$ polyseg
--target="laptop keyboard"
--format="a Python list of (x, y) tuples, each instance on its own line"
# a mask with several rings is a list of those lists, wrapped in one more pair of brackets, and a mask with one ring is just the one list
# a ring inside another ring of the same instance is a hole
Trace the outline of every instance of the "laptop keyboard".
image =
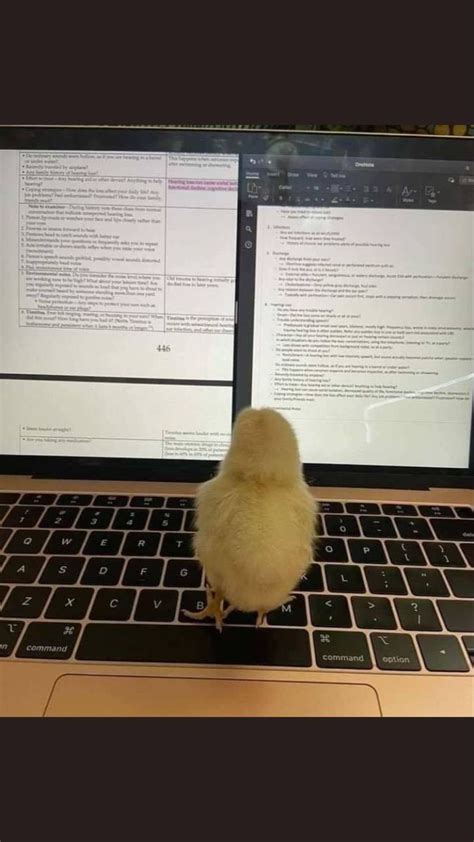
[(262, 628), (255, 628), (256, 615), (233, 611), (225, 621), (223, 634), (217, 633), (212, 620), (193, 621), (182, 612), (200, 610), (206, 602), (203, 574), (193, 552), (194, 497), (182, 497), (0, 492), (0, 658), (106, 662), (208, 664), (395, 672), (467, 673), (474, 663), (474, 510), (467, 506), (321, 501), (320, 506), (320, 538), (313, 563), (301, 581), (292, 601), (269, 613)]

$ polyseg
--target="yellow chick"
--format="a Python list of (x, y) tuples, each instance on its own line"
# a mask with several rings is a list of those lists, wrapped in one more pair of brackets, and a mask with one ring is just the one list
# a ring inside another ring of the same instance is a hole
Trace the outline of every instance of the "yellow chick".
[[(193, 619), (214, 618), (218, 629), (222, 631), (222, 621), (234, 609), (246, 612), (258, 612), (257, 625), (261, 624), (266, 613), (285, 603), (311, 562), (315, 533), (317, 506), (304, 480), (295, 433), (289, 423), (277, 412), (271, 409), (244, 409), (235, 422), (230, 446), (216, 477), (201, 486), (197, 495), (196, 532), (193, 545), (207, 577), (207, 606), (200, 612), (184, 612)], [(223, 609), (224, 599), (229, 606)]]

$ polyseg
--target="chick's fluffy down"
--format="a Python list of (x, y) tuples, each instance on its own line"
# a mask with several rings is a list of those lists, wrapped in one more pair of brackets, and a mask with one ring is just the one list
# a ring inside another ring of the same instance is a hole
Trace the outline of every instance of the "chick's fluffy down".
[(296, 586), (311, 562), (315, 524), (316, 504), (303, 480), (296, 439), (290, 425), (277, 413), (271, 410), (245, 410), (237, 420), (230, 449), (217, 477), (201, 486), (197, 501), (197, 533), (194, 540), (197, 556), (204, 567), (207, 579), (212, 588), (220, 592), (231, 606), (239, 610), (268, 612), (280, 606)]

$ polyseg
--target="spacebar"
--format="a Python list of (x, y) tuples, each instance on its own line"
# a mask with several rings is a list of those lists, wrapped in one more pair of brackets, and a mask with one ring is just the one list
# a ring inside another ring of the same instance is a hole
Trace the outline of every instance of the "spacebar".
[(75, 658), (85, 661), (103, 661), (203, 664), (218, 664), (263, 666), (307, 667), (312, 665), (308, 633), (304, 629), (224, 627), (222, 635), (212, 627), (147, 624), (106, 624), (90, 623), (85, 628)]

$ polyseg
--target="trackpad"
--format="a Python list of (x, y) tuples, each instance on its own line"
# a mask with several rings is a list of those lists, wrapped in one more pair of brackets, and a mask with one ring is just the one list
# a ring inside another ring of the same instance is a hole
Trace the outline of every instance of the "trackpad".
[(330, 716), (381, 716), (375, 689), (367, 685), (326, 683), (322, 682), (306, 683), (254, 680), (209, 679), (64, 675), (57, 681), (44, 715), (48, 717), (83, 716), (191, 717), (220, 716), (238, 717), (287, 716), (325, 717)]

